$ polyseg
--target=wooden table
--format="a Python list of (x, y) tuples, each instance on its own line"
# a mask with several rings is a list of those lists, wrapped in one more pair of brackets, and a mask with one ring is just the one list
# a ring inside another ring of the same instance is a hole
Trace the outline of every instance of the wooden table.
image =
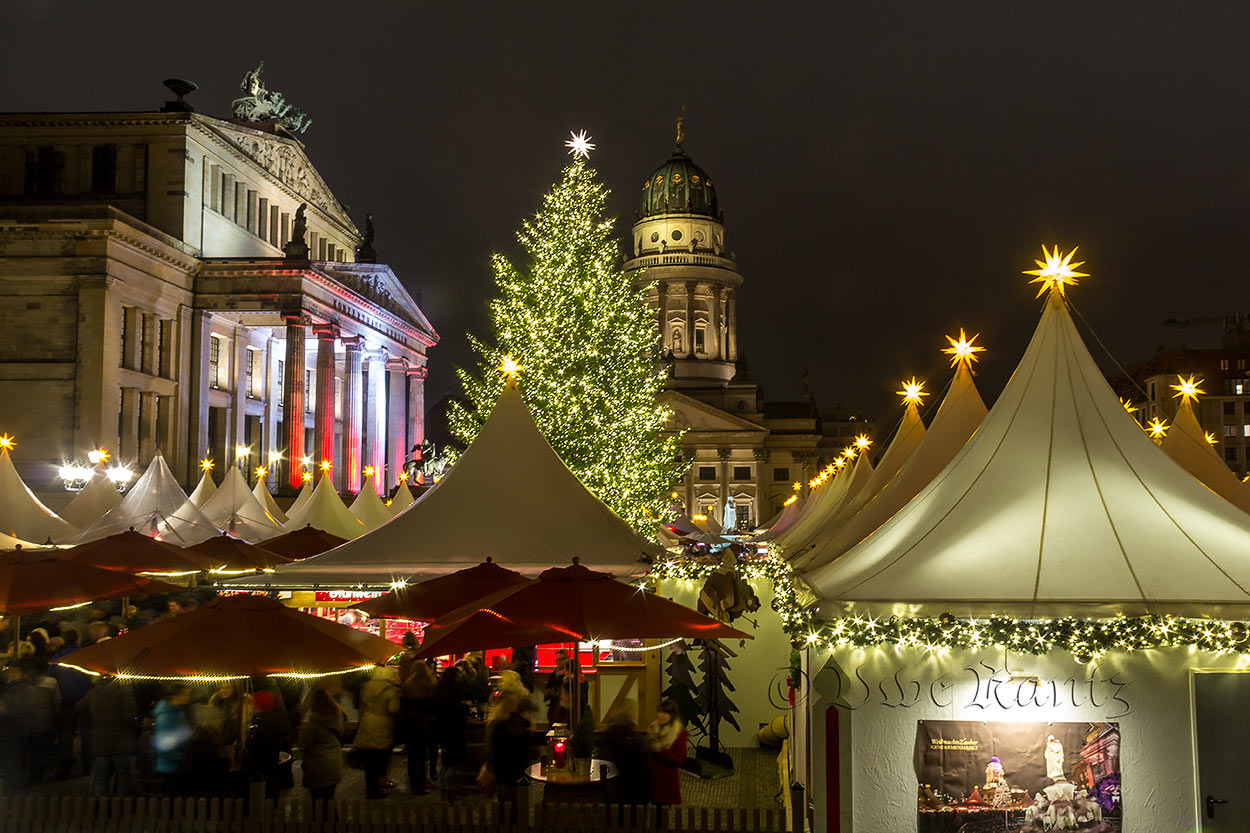
[(569, 772), (564, 770), (544, 771), (542, 762), (533, 763), (525, 772), (529, 779), (544, 785), (542, 800), (546, 803), (602, 803), (605, 797), (606, 779), (616, 778), (620, 774), (615, 764), (601, 759), (592, 759), (588, 776), (579, 776), (574, 772)]

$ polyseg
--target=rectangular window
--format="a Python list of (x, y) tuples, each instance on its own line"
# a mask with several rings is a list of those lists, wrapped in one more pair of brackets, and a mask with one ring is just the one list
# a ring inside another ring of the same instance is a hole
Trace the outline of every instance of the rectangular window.
[(717, 478), (717, 468), (714, 466), (700, 466), (698, 469), (698, 479), (701, 481), (715, 481)]
[(123, 367), (127, 366), (127, 356), (126, 349), (129, 335), (128, 328), (129, 317), (127, 308), (123, 305), (121, 320), (121, 342), (120, 359), (119, 364)]
[(28, 171), (28, 190), (38, 196), (52, 196), (60, 193), (62, 189), (62, 175), (64, 164), (64, 154), (59, 152), (52, 146), (39, 146), (36, 151), (33, 171)]
[(246, 226), (249, 231), (253, 233), (257, 233), (258, 227), (258, 196), (256, 191), (248, 189), (245, 196), (246, 214)]
[(1238, 458), (1238, 449), (1235, 447), (1226, 447), (1224, 451), (1225, 459), (1229, 462), (1236, 462)]
[(1156, 399), (1156, 384), (1152, 381), (1149, 385), (1149, 398), (1152, 402)]
[(140, 313), (139, 317), (139, 337), (140, 341), (139, 348), (139, 369), (146, 372), (151, 372), (152, 368), (151, 356), (150, 351), (152, 347), (149, 337), (150, 323), (152, 316), (145, 313)]
[(276, 247), (280, 246), (279, 241), (281, 217), (280, 209), (277, 205), (270, 206), (269, 233), (268, 238), (270, 243)]
[(1238, 436), (1239, 433), (1237, 425), (1224, 425), (1224, 437), (1231, 438)]
[(749, 481), (752, 477), (752, 471), (750, 466), (734, 466), (732, 472), (734, 481)]
[(304, 402), (305, 412), (312, 412), (312, 370), (306, 368), (305, 372), (304, 389)]
[(706, 329), (703, 327), (696, 327), (695, 332), (695, 351), (699, 353), (706, 352)]
[(1219, 368), (1221, 371), (1225, 371), (1229, 370), (1229, 360), (1226, 358), (1221, 358), (1219, 361)]
[(117, 146), (110, 144), (94, 146), (92, 150), (91, 187), (91, 193), (99, 195), (108, 195), (115, 194), (117, 190)]
[(221, 387), (220, 359), (221, 347), (221, 339), (210, 335), (209, 344), (209, 366), (208, 371), (210, 388), (218, 389)]
[(1225, 401), (1223, 404), (1223, 414), (1226, 416), (1236, 416), (1237, 412), (1236, 402), (1230, 401)]
[(773, 480), (776, 482), (789, 482), (790, 478), (788, 467), (775, 467), (773, 474)]
[(1243, 424), (1243, 437), (1250, 437), (1250, 424)]
[(284, 360), (277, 360), (277, 382), (279, 401), (279, 405), (285, 405), (284, 367)]
[(257, 220), (258, 224), (256, 230), (257, 236), (263, 239), (267, 240), (269, 235), (269, 219), (270, 213), (268, 200), (262, 197), (258, 199)]
[(255, 351), (248, 347), (245, 351), (245, 393), (248, 398), (256, 398), (254, 386), (254, 373)]
[(1232, 378), (1224, 380), (1224, 390), (1225, 394), (1234, 395), (1245, 395), (1250, 392), (1250, 379), (1244, 378)]
[(1236, 358), (1236, 370), (1246, 370), (1246, 358)]

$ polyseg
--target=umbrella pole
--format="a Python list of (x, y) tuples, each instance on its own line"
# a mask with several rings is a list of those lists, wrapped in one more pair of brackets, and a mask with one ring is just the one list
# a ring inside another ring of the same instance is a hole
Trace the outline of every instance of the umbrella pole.
[(12, 617), (13, 636), (10, 647), (10, 651), (13, 657), (18, 657), (19, 653), (20, 637), (20, 615)]

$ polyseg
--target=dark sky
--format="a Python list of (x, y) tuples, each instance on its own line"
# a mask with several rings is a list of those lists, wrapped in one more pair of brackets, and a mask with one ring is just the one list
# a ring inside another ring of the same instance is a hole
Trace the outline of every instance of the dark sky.
[(377, 249), (422, 301), (444, 341), (431, 356), (430, 402), (455, 384), (450, 365), (470, 360), (464, 331), (485, 332), (491, 251), (513, 252), (515, 228), (559, 174), (569, 129), (587, 129), (600, 148), (591, 159), (614, 192), (612, 208), (627, 232), (641, 181), (672, 149), (674, 116), (687, 105), (687, 150), (717, 181), (729, 239), (743, 274), (740, 343), (771, 398), (795, 397), (805, 366), (820, 404), (858, 407), (891, 419), (897, 379), (915, 373), (942, 383), (941, 336), (964, 325), (990, 348), (981, 366), (983, 393), (994, 398), (1018, 359), (1041, 307), (1020, 275), (1044, 243), (1079, 244), (1093, 275), (1070, 296), (1120, 361), (1138, 361), (1163, 342), (1214, 342), (1219, 329), (1163, 327), (1165, 317), (1217, 316), (1246, 308), (1247, 209), (1250, 205), (1249, 3), (1086, 2), (522, 3), (488, 2), (110, 3), (27, 0), (1, 10), (0, 110), (154, 110), (168, 97), (160, 80), (180, 75), (201, 85), (191, 100), (202, 113), (225, 117), (242, 73), (264, 58), (266, 81), (314, 118), (304, 138), (313, 161), (359, 222), (367, 210), (377, 215)]

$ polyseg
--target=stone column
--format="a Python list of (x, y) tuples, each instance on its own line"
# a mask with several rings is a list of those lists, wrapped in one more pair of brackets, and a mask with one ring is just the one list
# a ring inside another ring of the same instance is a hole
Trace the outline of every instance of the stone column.
[(717, 453), (720, 462), (719, 471), (719, 506), (722, 522), (724, 519), (724, 508), (726, 500), (731, 496), (730, 487), (730, 474), (732, 450), (728, 448), (720, 448)]
[(140, 418), (138, 428), (139, 449), (138, 460), (140, 467), (145, 467), (151, 460), (156, 452), (159, 441), (157, 431), (157, 405), (158, 397), (154, 392), (138, 391), (138, 395), (140, 399)]
[(283, 385), (284, 393), (284, 415), (286, 482), (292, 490), (299, 490), (302, 484), (300, 459), (304, 456), (304, 423), (305, 331), (306, 321), (302, 315), (286, 316), (286, 344)]
[(728, 361), (736, 361), (738, 358), (738, 351), (736, 335), (737, 314), (736, 311), (736, 290), (729, 290), (727, 305), (726, 325), (727, 335), (727, 346), (728, 352), (726, 357)]
[(72, 437), (65, 438), (78, 450), (103, 446), (113, 452), (118, 450), (118, 416), (120, 389), (119, 361), (115, 346), (120, 342), (124, 313), (114, 294), (109, 291), (110, 278), (100, 277), (78, 278), (78, 314), (76, 328), (78, 349), (75, 372), (75, 390)]
[(366, 418), (369, 422), (368, 440), (366, 454), (366, 461), (375, 471), (373, 482), (379, 495), (383, 494), (386, 440), (386, 354), (384, 350), (369, 356), (368, 372), (369, 376), (368, 399), (366, 405)]
[(722, 307), (722, 300), (724, 291), (723, 287), (713, 287), (711, 303), (711, 326), (712, 338), (716, 340), (710, 347), (709, 354), (714, 358), (724, 360), (724, 341)]
[(139, 453), (138, 441), (139, 437), (139, 389), (131, 387), (121, 387), (121, 408), (119, 450), (122, 459), (128, 461), (138, 459)]
[(695, 327), (694, 318), (694, 305), (695, 291), (697, 285), (695, 281), (686, 281), (686, 316), (684, 353), (691, 358), (695, 357), (694, 331)]
[(668, 299), (667, 285), (665, 281), (660, 281), (657, 285), (657, 294), (658, 298), (657, 311), (657, 322), (659, 331), (661, 352), (664, 353), (669, 344), (668, 335), (666, 331), (666, 315)]
[(771, 496), (769, 492), (771, 480), (771, 472), (768, 471), (770, 458), (770, 450), (761, 448), (753, 450), (756, 468), (755, 475), (755, 489), (754, 514), (751, 523), (758, 525), (768, 520), (772, 515)]
[[(236, 446), (248, 444), (246, 438), (246, 407), (247, 399), (245, 367), (246, 356), (249, 339), (249, 328), (237, 324), (233, 329), (232, 350), (229, 358), (226, 387), (230, 391), (231, 405), (229, 416), (229, 435), (226, 452), (237, 465), (239, 461), (235, 452)], [(249, 475), (249, 466), (254, 464), (257, 449), (252, 448), (248, 457), (244, 459), (243, 472), (246, 480)]]
[(407, 371), (408, 381), (407, 447), (411, 449), (416, 446), (419, 450), (424, 441), (424, 384), (427, 374), (426, 368), (410, 366)]
[(313, 325), (313, 331), (317, 338), (316, 380), (315, 386), (316, 396), (314, 419), (315, 454), (314, 463), (319, 466), (323, 460), (334, 462), (335, 405), (335, 342), (339, 335), (339, 328), (331, 323)]
[(344, 481), (346, 490), (352, 493), (359, 493), (362, 481), (361, 470), (363, 411), (364, 402), (362, 340), (359, 336), (349, 336), (342, 339), (345, 349), (343, 388), (343, 403), (342, 436)]
[(387, 422), (388, 469), (381, 478), (384, 494), (396, 483), (407, 459), (408, 446), (407, 415), (407, 392), (406, 388), (408, 364), (406, 359), (398, 358), (387, 362), (389, 389), (388, 397)]

